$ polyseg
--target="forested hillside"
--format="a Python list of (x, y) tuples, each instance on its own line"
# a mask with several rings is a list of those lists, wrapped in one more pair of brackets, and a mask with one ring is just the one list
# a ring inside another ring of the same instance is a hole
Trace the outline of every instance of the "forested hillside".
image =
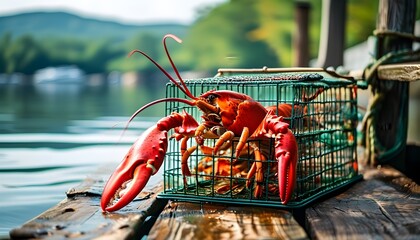
[[(165, 67), (169, 66), (162, 49), (161, 38), (166, 33), (178, 34), (184, 41), (181, 46), (172, 41), (168, 45), (175, 61), (180, 69), (197, 70), (214, 70), (221, 67), (287, 67), (291, 65), (293, 52), (292, 47), (293, 35), (296, 28), (294, 20), (294, 1), (274, 0), (233, 0), (201, 12), (199, 18), (190, 26), (171, 24), (141, 25), (126, 25), (119, 23), (86, 18), (67, 13), (30, 13), (0, 17), (0, 73), (19, 72), (32, 75), (37, 69), (49, 66), (76, 65), (88, 73), (119, 71), (134, 71), (154, 70), (155, 66), (139, 55), (128, 59), (126, 54), (135, 49), (143, 50), (162, 63)], [(346, 47), (351, 46), (363, 41), (371, 34), (375, 26), (378, 1), (348, 0), (346, 34)], [(311, 4), (310, 21), (310, 53), (312, 58), (317, 57), (320, 34), (321, 12), (321, 0), (312, 0)]]

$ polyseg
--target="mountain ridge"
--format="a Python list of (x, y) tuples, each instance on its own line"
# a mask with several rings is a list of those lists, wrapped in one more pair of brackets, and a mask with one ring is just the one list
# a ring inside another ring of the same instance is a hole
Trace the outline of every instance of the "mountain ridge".
[(82, 16), (77, 14), (66, 11), (46, 11), (40, 10), (31, 12), (23, 12), (4, 16), (0, 16), (0, 36), (9, 33), (14, 37), (18, 37), (24, 35), (30, 35), (39, 39), (52, 37), (65, 38), (83, 38), (90, 39), (94, 38), (113, 37), (119, 38), (123, 40), (131, 37), (142, 32), (148, 32), (163, 35), (169, 32), (182, 36), (185, 34), (189, 26), (188, 25), (173, 23), (150, 23), (144, 24), (124, 23), (107, 19), (100, 19), (93, 17)]

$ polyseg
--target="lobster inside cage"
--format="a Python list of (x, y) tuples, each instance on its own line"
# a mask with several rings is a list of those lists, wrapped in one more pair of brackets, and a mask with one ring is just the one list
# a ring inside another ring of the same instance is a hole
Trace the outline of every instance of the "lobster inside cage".
[[(278, 175), (282, 174), (277, 163), (274, 138), (252, 137), (244, 143), (237, 136), (225, 142), (215, 150), (217, 139), (205, 138), (199, 148), (194, 147), (188, 155), (188, 159), (182, 158), (186, 155), (180, 149), (186, 150), (197, 143), (193, 137), (185, 141), (170, 140), (164, 163), (164, 191), (158, 197), (181, 200), (244, 204), (290, 208), (302, 207), (327, 194), (344, 187), (362, 178), (358, 171), (356, 150), (358, 113), (357, 108), (357, 85), (355, 80), (321, 69), (300, 68), (296, 69), (221, 70), (216, 77), (199, 79), (186, 80), (185, 84), (194, 96), (213, 90), (226, 90), (246, 94), (261, 104), (288, 125), (297, 142), (297, 161), (293, 193), (285, 203), (281, 198), (281, 189)], [(166, 114), (185, 111), (198, 121), (202, 114), (196, 107), (180, 102), (166, 102)], [(185, 98), (185, 93), (172, 83), (166, 86), (166, 98)], [(254, 116), (251, 110), (246, 117), (251, 120)], [(236, 151), (240, 144), (244, 145), (240, 152)], [(187, 175), (185, 169), (189, 170)]]

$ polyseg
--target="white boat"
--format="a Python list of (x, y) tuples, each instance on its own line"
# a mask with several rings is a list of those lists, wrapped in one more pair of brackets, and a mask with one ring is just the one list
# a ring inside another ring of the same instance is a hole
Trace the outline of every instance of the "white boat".
[(35, 72), (34, 77), (34, 84), (52, 83), (79, 84), (84, 83), (85, 77), (84, 72), (80, 69), (74, 66), (62, 66), (58, 67), (50, 67), (41, 69)]

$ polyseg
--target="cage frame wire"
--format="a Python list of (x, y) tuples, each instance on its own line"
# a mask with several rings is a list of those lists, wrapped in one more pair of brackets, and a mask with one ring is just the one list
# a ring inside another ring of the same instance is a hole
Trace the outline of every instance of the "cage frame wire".
[[(197, 173), (199, 164), (205, 156), (197, 150), (190, 156), (189, 165), (194, 170), (191, 177), (182, 176), (180, 168), (180, 161), (179, 142), (172, 140), (169, 144), (164, 163), (163, 175), (164, 179), (164, 191), (157, 196), (160, 198), (193, 202), (209, 202), (272, 207), (288, 209), (302, 208), (325, 196), (329, 195), (349, 186), (363, 178), (357, 168), (357, 101), (356, 82), (353, 78), (341, 76), (334, 72), (316, 68), (271, 69), (263, 68), (261, 69), (221, 69), (215, 77), (189, 80), (185, 81), (192, 94), (196, 96), (213, 89), (219, 90), (226, 89), (247, 94), (264, 105), (292, 104), (292, 113), (290, 117), (284, 119), (290, 121), (290, 128), (298, 141), (298, 155), (297, 178), (293, 197), (287, 205), (283, 205), (278, 196), (272, 196), (268, 190), (271, 183), (275, 185), (276, 180), (270, 180), (270, 168), (266, 167), (264, 174), (264, 183), (263, 199), (254, 197), (252, 193), (254, 187), (239, 189), (237, 195), (233, 195), (235, 190), (236, 182), (244, 184), (248, 179), (241, 176), (233, 176), (233, 150), (228, 157), (230, 161), (230, 175), (226, 176), (217, 175), (216, 163), (222, 159), (211, 155), (211, 169), (208, 175)], [(196, 107), (176, 102), (166, 102), (166, 115), (185, 110), (199, 122), (201, 114)], [(168, 83), (166, 87), (166, 97), (187, 97), (174, 84)], [(227, 193), (223, 194), (215, 193), (216, 187), (216, 179), (228, 178)], [(324, 89), (316, 98), (310, 101), (304, 101), (302, 97), (308, 92), (312, 93), (319, 88)], [(268, 156), (272, 156), (274, 140), (269, 140)], [(252, 155), (248, 146), (248, 166), (254, 160), (249, 158)], [(276, 159), (267, 159), (266, 165), (275, 164)], [(317, 107), (330, 107), (320, 112), (315, 111)], [(260, 147), (261, 140), (250, 140)], [(326, 118), (321, 122), (311, 121), (318, 118)], [(196, 143), (191, 139), (187, 142), (189, 146)], [(344, 99), (337, 101), (337, 96), (344, 95)], [(237, 158), (246, 162), (247, 157)], [(347, 145), (343, 143), (343, 135), (347, 141)], [(348, 107), (350, 112), (341, 111)], [(271, 94), (264, 97), (266, 91)], [(210, 139), (205, 144), (212, 144)], [(235, 138), (231, 144), (236, 145)], [(243, 192), (243, 196), (238, 195)]]

